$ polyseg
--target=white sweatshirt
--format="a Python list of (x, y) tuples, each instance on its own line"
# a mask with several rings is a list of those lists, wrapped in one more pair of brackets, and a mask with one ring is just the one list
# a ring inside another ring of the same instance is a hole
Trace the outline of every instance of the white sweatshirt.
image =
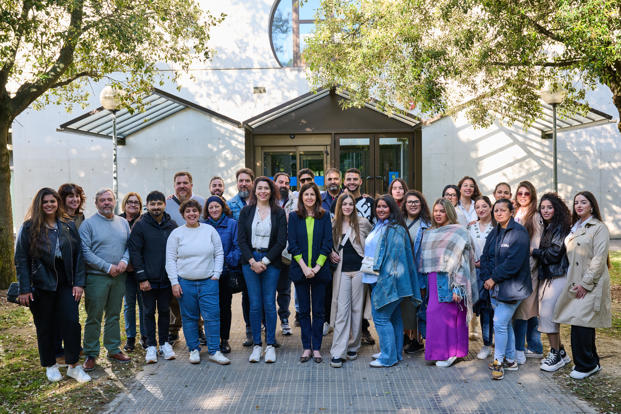
[(190, 280), (198, 280), (210, 278), (218, 280), (222, 272), (224, 260), (224, 254), (220, 238), (216, 230), (208, 224), (200, 223), (198, 227), (193, 228), (183, 225), (172, 231), (167, 241), (166, 250), (166, 270), (172, 286), (178, 284), (178, 277)]

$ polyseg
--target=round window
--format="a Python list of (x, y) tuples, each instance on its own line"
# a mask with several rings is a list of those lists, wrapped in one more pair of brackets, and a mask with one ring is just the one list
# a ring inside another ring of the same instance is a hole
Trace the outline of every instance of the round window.
[(280, 65), (286, 67), (298, 67), (304, 65), (302, 54), (306, 44), (305, 39), (313, 33), (315, 28), (315, 14), (320, 5), (320, 0), (309, 0), (303, 1), (301, 5), (299, 0), (277, 0), (272, 9), (270, 24), (270, 38), (273, 52)]

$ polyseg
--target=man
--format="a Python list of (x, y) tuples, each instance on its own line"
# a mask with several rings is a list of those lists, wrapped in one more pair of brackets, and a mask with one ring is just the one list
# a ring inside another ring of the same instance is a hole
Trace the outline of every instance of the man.
[(252, 183), (254, 180), (254, 172), (249, 168), (240, 168), (235, 174), (235, 178), (237, 181), (237, 194), (226, 203), (229, 207), (235, 221), (239, 221), (239, 213), (246, 205), (250, 196), (250, 192), (252, 191)]
[(123, 363), (129, 362), (130, 358), (121, 351), (120, 330), (119, 317), (125, 292), (126, 275), (125, 271), (129, 262), (129, 253), (127, 249), (127, 243), (130, 233), (130, 228), (128, 223), (125, 219), (114, 214), (116, 200), (112, 189), (102, 189), (96, 193), (95, 202), (97, 213), (85, 220), (79, 229), (82, 250), (87, 268), (86, 272), (85, 307), (87, 315), (84, 332), (84, 353), (86, 357), (83, 367), (85, 371), (94, 371), (96, 360), (100, 351), (100, 339), (102, 317), (105, 311), (105, 318), (103, 342), (108, 354), (108, 358)]
[(302, 186), (307, 183), (315, 181), (314, 180), (315, 175), (312, 170), (308, 168), (304, 168), (297, 171), (297, 187), (298, 191), (294, 192), (295, 198), (296, 198), (296, 202), (297, 204), (297, 199), (298, 193)]
[[(373, 224), (374, 218), (373, 206), (374, 204), (374, 199), (370, 197), (366, 197), (362, 196), (360, 189), (362, 182), (361, 172), (355, 168), (351, 168), (346, 171), (345, 176), (344, 185), (346, 189), (356, 201), (356, 206), (357, 214), (365, 218)], [(362, 326), (362, 336), (361, 343), (364, 345), (374, 345), (375, 341), (369, 331), (370, 325), (368, 319), (363, 319)], [(333, 203), (331, 207), (331, 214), (334, 214), (336, 203)]]
[[(248, 199), (253, 188), (254, 172), (248, 168), (241, 168), (236, 173), (236, 178), (238, 193), (230, 200), (227, 203), (232, 213), (234, 220), (239, 221), (239, 215), (243, 207), (246, 206)], [(246, 326), (246, 340), (242, 346), (249, 347), (254, 344), (250, 325), (248, 292), (245, 288), (242, 294), (242, 306), (243, 316)]]
[[(167, 199), (165, 211), (178, 226), (184, 225), (185, 221), (179, 210), (181, 204), (185, 201), (191, 199), (197, 200), (202, 207), (205, 203), (204, 197), (193, 193), (193, 179), (191, 174), (186, 171), (180, 171), (175, 173), (173, 178), (175, 194)], [(179, 306), (177, 299), (173, 296), (170, 302), (170, 312), (169, 341), (173, 344), (178, 338), (178, 333), (182, 326), (182, 321)], [(206, 345), (206, 337), (200, 323), (199, 325), (199, 339), (202, 345)]]
[(217, 176), (215, 176), (211, 178), (209, 186), (210, 194), (212, 195), (216, 195), (220, 197), (226, 202), (226, 201), (223, 196), (224, 190), (224, 181), (221, 177)]
[(342, 193), (341, 184), (341, 172), (336, 168), (329, 168), (326, 172), (325, 176), (326, 178), (326, 191), (321, 193), (322, 199), (322, 207), (328, 212), (332, 211), (332, 205), (335, 204), (337, 197)]
[(165, 211), (166, 202), (164, 194), (158, 191), (153, 191), (147, 195), (147, 213), (143, 214), (135, 224), (131, 232), (128, 244), (131, 262), (136, 272), (136, 277), (143, 297), (144, 319), (147, 341), (147, 346), (145, 359), (146, 363), (157, 363), (155, 311), (157, 307), (158, 313), (158, 331), (160, 350), (166, 360), (170, 360), (176, 357), (168, 338), (170, 319), (170, 300), (172, 296), (170, 283), (165, 268), (166, 245), (169, 234), (178, 226)]
[[(288, 336), (292, 334), (288, 319), (290, 315), (289, 309), (291, 293), (291, 282), (289, 278), (289, 271), (291, 260), (291, 256), (286, 247), (282, 254), (282, 263), (281, 270), (277, 286), (277, 295), (278, 313), (281, 323), (281, 328), (283, 336)], [(290, 178), (288, 174), (284, 172), (279, 172), (274, 175), (275, 185), (279, 192), (279, 205), (284, 209), (288, 219), (289, 213), (293, 211), (297, 208), (297, 201), (294, 208), (294, 196), (290, 189)]]

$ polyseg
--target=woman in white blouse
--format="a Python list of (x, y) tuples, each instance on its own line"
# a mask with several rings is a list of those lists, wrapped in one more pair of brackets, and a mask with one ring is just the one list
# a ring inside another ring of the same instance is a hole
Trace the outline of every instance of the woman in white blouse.
[(481, 196), (481, 194), (477, 184), (474, 178), (465, 175), (458, 183), (458, 186), (460, 193), (459, 201), (455, 207), (458, 213), (458, 219), (460, 215), (466, 220), (459, 223), (466, 226), (475, 223), (478, 218), (475, 209), (475, 204), (474, 200)]
[(191, 363), (196, 364), (200, 363), (200, 350), (198, 334), (198, 326), (200, 315), (205, 322), (208, 352), (210, 360), (222, 365), (230, 364), (230, 360), (221, 353), (219, 345), (220, 331), (219, 290), (219, 279), (223, 269), (224, 255), (220, 238), (216, 230), (212, 226), (198, 222), (201, 215), (201, 205), (196, 200), (190, 199), (182, 203), (179, 210), (186, 223), (172, 231), (167, 241), (166, 252), (166, 270), (172, 286), (172, 292), (179, 302), (185, 339), (190, 353), (189, 359)]

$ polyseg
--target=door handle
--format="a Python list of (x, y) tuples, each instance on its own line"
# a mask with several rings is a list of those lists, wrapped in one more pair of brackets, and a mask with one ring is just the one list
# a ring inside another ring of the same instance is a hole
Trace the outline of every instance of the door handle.
[(384, 181), (384, 177), (382, 176), (375, 176), (375, 179), (382, 179), (380, 180)]
[(367, 176), (366, 179), (367, 180), (373, 179), (375, 178), (371, 176)]

